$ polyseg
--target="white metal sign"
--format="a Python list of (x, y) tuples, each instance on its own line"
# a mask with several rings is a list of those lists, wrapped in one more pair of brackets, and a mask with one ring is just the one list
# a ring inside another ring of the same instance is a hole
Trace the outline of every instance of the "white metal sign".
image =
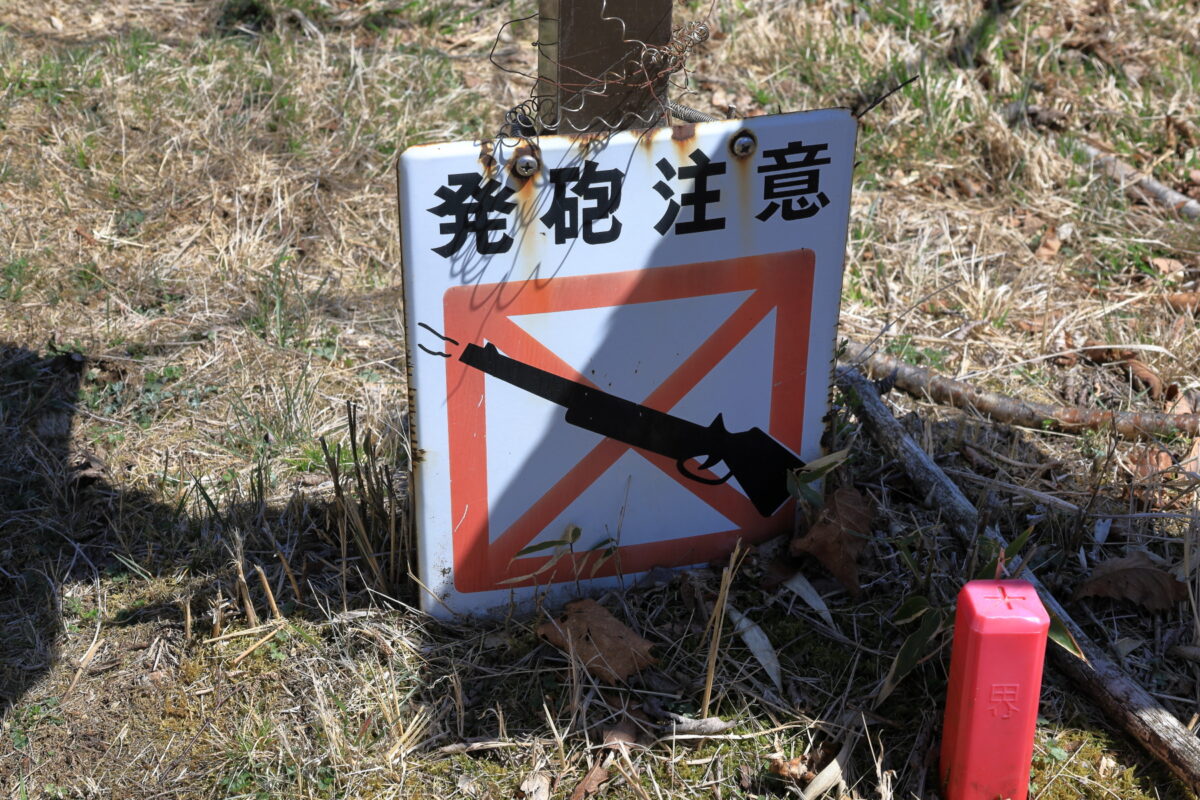
[(752, 543), (792, 528), (787, 472), (820, 454), (841, 285), (857, 122), (846, 110), (825, 110), (606, 135), (548, 136), (530, 142), (441, 144), (409, 148), (400, 158), (400, 200), (414, 422), (416, 513), (424, 608), (434, 613), (483, 612), (542, 593), (560, 594), (622, 581), (655, 567), (699, 564), (727, 555), (739, 538)]

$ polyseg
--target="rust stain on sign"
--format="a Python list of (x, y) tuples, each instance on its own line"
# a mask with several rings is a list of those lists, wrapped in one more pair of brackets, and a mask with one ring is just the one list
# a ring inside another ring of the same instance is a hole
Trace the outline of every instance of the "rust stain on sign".
[[(516, 190), (512, 197), (517, 206), (517, 232), (518, 246), (517, 277), (521, 279), (535, 278), (540, 267), (546, 232), (536, 224), (538, 216), (539, 187), (544, 183), (541, 179), (543, 172), (542, 152), (536, 145), (526, 142), (516, 148), (507, 163), (511, 184)], [(534, 158), (538, 166), (530, 176), (521, 175), (515, 167), (522, 158)]]
[(698, 138), (696, 132), (696, 125), (692, 123), (679, 124), (671, 127), (671, 139), (679, 155), (679, 162), (685, 162), (696, 148)]
[(484, 171), (486, 177), (490, 178), (494, 176), (496, 165), (496, 160), (493, 154), (494, 149), (492, 140), (485, 139), (480, 142), (480, 148), (479, 161)]

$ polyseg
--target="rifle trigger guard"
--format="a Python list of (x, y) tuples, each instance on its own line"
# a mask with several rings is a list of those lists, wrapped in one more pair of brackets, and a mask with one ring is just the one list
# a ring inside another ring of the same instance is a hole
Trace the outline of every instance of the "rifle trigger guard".
[[(687, 467), (688, 457), (683, 457), (676, 461), (677, 468), (681, 474), (687, 478), (700, 483), (708, 485), (719, 485), (727, 482), (732, 475), (732, 471), (719, 478), (710, 478), (690, 471)], [(719, 462), (721, 459), (710, 455), (700, 466), (703, 470), (709, 468)]]

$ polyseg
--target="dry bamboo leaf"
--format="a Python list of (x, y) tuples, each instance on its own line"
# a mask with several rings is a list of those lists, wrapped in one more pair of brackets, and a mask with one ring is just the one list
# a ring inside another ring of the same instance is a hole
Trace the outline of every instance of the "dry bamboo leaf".
[(783, 582), (783, 586), (792, 591), (821, 616), (824, 621), (832, 628), (838, 630), (827, 605), (820, 594), (802, 572), (797, 572)]
[(565, 616), (561, 620), (544, 623), (537, 628), (537, 633), (565, 652), (574, 654), (591, 675), (610, 685), (614, 685), (657, 661), (650, 653), (652, 644), (635, 633), (600, 604), (590, 598), (567, 604)]
[(760, 626), (731, 605), (727, 605), (726, 613), (734, 623), (736, 631), (766, 671), (777, 691), (782, 691), (782, 680), (781, 667), (776, 653), (767, 636)]
[(873, 503), (854, 488), (844, 487), (837, 490), (823, 509), (817, 521), (804, 537), (792, 540), (790, 550), (793, 555), (808, 554), (814, 557), (852, 594), (857, 596), (859, 589), (857, 558), (865, 545), (874, 513)]
[(1106, 561), (1098, 565), (1091, 576), (1080, 585), (1075, 594), (1075, 599), (1096, 596), (1128, 600), (1152, 611), (1168, 610), (1187, 598), (1187, 586), (1156, 564), (1144, 551), (1136, 551), (1128, 556)]
[(609, 779), (609, 772), (606, 764), (607, 758), (597, 760), (572, 792), (569, 800), (583, 800), (598, 792)]

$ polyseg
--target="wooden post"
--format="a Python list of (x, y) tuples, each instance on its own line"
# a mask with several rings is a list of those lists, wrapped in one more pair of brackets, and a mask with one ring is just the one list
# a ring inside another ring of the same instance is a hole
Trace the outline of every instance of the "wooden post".
[(533, 95), (541, 99), (540, 116), (543, 132), (566, 134), (649, 126), (654, 117), (660, 114), (666, 103), (667, 76), (649, 74), (642, 68), (642, 44), (662, 46), (671, 41), (672, 0), (539, 0), (539, 79)]

